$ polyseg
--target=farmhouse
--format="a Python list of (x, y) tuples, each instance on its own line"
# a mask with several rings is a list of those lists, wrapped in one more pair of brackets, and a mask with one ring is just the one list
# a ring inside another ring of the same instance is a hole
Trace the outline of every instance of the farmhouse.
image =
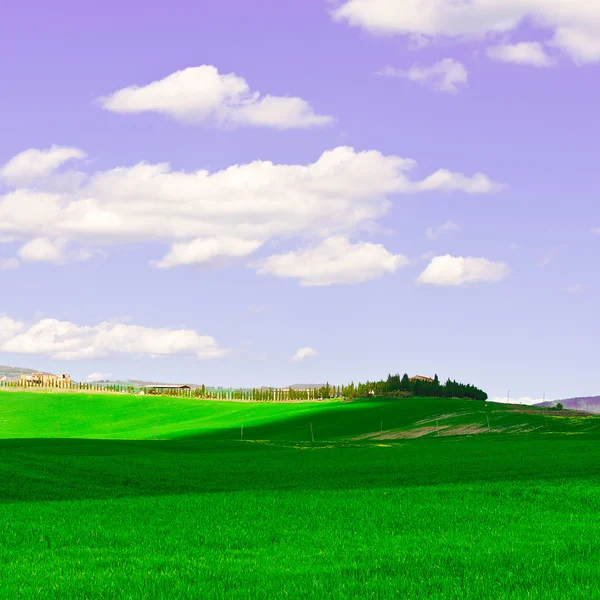
[(141, 389), (150, 394), (155, 394), (165, 392), (180, 390), (191, 390), (190, 386), (186, 385), (168, 384), (157, 384), (144, 386)]
[(32, 373), (34, 374), (21, 375), (19, 382), (19, 386), (28, 387), (36, 386), (40, 387), (61, 388), (67, 388), (71, 387), (71, 375), (62, 373), (64, 374), (59, 375), (44, 373)]
[(418, 375), (411, 378), (410, 377), (410, 382), (413, 383), (417, 381), (432, 383), (434, 382), (434, 379), (427, 377)]

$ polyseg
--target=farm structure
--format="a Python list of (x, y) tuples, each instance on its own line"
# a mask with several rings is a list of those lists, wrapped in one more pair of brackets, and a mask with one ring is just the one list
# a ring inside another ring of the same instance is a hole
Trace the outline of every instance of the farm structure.
[(19, 381), (19, 385), (25, 387), (37, 387), (60, 388), (71, 388), (71, 375), (62, 373), (64, 374), (59, 375), (44, 373), (32, 373), (34, 374), (22, 375)]
[(163, 384), (158, 384), (154, 385), (148, 385), (141, 388), (145, 393), (152, 394), (158, 394), (172, 392), (187, 390), (191, 390), (191, 387), (187, 385)]
[(411, 378), (410, 377), (410, 382), (413, 383), (417, 381), (432, 383), (434, 382), (434, 379), (427, 377), (418, 375)]

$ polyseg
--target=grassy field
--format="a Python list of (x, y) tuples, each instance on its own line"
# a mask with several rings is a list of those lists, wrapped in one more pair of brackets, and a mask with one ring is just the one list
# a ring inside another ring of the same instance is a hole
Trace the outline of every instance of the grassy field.
[(559, 414), (550, 410), (532, 410), (522, 407), (455, 399), (415, 398), (387, 400), (329, 401), (305, 403), (267, 403), (210, 401), (162, 396), (87, 393), (0, 392), (0, 438), (66, 438), (143, 440), (152, 439), (181, 439), (240, 440), (244, 426), (244, 440), (299, 441), (314, 441), (387, 440), (426, 437), (458, 436), (491, 433), (499, 435), (566, 433), (588, 435), (600, 430), (600, 418), (572, 413)]
[[(600, 418), (461, 401), (424, 399), (338, 403), (274, 405), (202, 402), (176, 399), (64, 394), (18, 394), (0, 394), (0, 427), (0, 461), (0, 597), (12, 598), (495, 598), (597, 598), (600, 593), (598, 554), (600, 546)], [(247, 423), (248, 440), (239, 441), (238, 422)], [(162, 440), (152, 441), (155, 420)], [(60, 418), (61, 440), (52, 429)], [(318, 439), (311, 443), (310, 422)]]

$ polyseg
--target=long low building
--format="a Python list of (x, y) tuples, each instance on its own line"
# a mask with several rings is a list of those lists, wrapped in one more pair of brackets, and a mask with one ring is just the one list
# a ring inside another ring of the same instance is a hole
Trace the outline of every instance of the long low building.
[(154, 385), (147, 385), (140, 388), (147, 391), (163, 391), (184, 390), (189, 390), (192, 388), (187, 385), (165, 384), (158, 384)]

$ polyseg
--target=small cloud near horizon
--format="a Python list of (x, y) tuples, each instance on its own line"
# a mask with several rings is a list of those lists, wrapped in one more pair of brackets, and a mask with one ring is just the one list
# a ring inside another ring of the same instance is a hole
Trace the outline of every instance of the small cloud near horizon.
[(509, 404), (516, 404), (529, 405), (529, 406), (541, 403), (545, 401), (552, 401), (549, 399), (539, 398), (537, 399), (529, 397), (514, 398), (504, 397), (495, 397), (489, 400), (491, 402)]
[(304, 360), (308, 358), (312, 358), (318, 356), (318, 352), (314, 349), (310, 347), (303, 347), (298, 350), (292, 358), (292, 362), (298, 362)]
[(108, 373), (94, 372), (87, 376), (87, 381), (91, 383), (101, 381), (108, 380), (112, 377), (112, 373)]

